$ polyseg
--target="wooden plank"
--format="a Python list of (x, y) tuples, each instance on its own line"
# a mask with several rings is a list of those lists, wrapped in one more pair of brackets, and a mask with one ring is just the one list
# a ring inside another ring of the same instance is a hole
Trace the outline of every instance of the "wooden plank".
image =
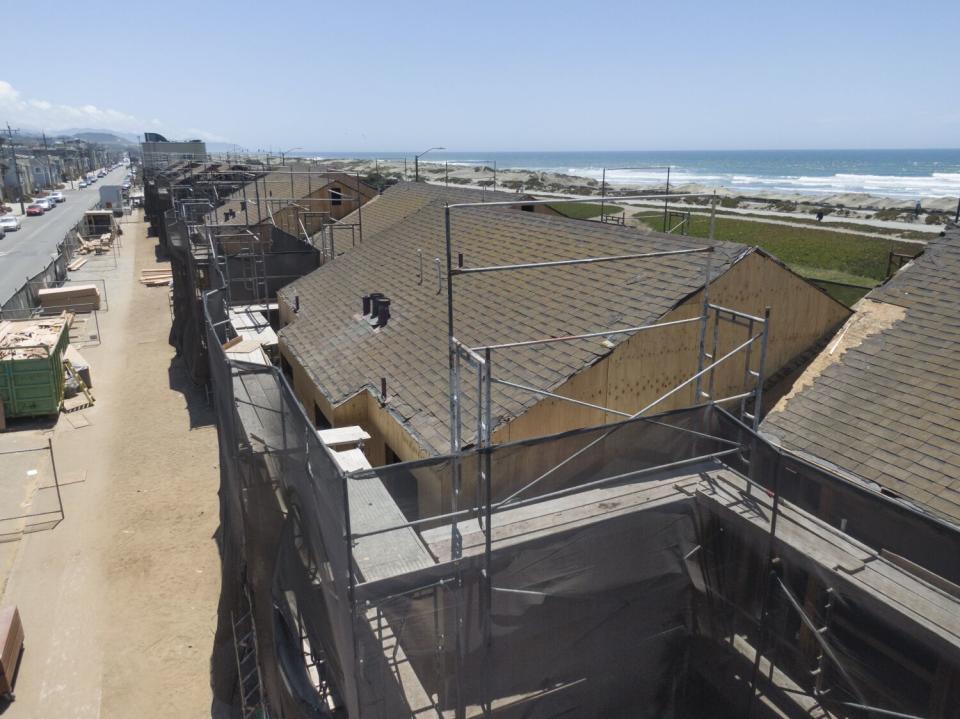
[(231, 360), (266, 366), (270, 366), (270, 361), (259, 345), (245, 351), (235, 351), (235, 348), (226, 349), (226, 354)]
[(229, 309), (228, 314), (232, 326), (237, 333), (251, 339), (255, 339), (265, 346), (272, 346), (278, 344), (278, 338), (265, 315), (261, 312), (245, 307), (234, 307)]
[(7, 693), (12, 691), (12, 679), (16, 673), (16, 669), (24, 639), (24, 632), (17, 606), (9, 606), (0, 611), (0, 693)]
[(361, 450), (357, 448), (343, 451), (333, 452), (334, 458), (341, 470), (345, 472), (350, 472), (365, 469), (370, 469), (371, 466), (366, 457)]
[(254, 340), (244, 339), (239, 337), (234, 339), (240, 340), (240, 341), (230, 344), (230, 346), (224, 348), (229, 354), (243, 354), (254, 353), (261, 349), (261, 344)]
[(321, 441), (329, 447), (335, 447), (350, 444), (356, 444), (370, 439), (370, 435), (358, 426), (348, 426), (317, 431)]
[[(578, 528), (624, 515), (679, 501), (687, 501), (691, 495), (684, 488), (699, 482), (700, 476), (688, 469), (682, 474), (674, 474), (665, 478), (597, 488), (496, 513), (492, 520), (494, 547), (500, 549), (551, 534)], [(421, 535), (439, 561), (449, 561), (451, 529), (449, 525), (423, 530)], [(463, 540), (463, 556), (471, 556), (483, 552), (485, 537), (475, 519), (458, 524)]]

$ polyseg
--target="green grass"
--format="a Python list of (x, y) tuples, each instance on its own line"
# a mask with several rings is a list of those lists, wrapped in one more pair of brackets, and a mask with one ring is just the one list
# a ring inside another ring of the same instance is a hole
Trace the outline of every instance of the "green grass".
[[(755, 218), (760, 221), (767, 220), (781, 219), (786, 222), (808, 225), (812, 227), (822, 227), (840, 229), (846, 229), (856, 232), (887, 235), (894, 239), (913, 239), (926, 241), (932, 239), (935, 235), (930, 232), (914, 230), (904, 227), (904, 229), (872, 226), (852, 222), (836, 221), (824, 224), (813, 218), (809, 218), (790, 216), (779, 218), (753, 212), (737, 213), (725, 212), (719, 208), (716, 215), (734, 218)], [(935, 219), (929, 221), (928, 224), (935, 224), (938, 220), (932, 215)], [(651, 212), (655, 213), (656, 209), (651, 208)]]
[[(889, 251), (916, 255), (922, 248), (915, 244), (877, 238), (864, 237), (818, 229), (810, 230), (805, 228), (717, 217), (715, 238), (761, 247), (784, 262), (797, 273), (813, 281), (821, 281), (824, 288), (833, 296), (846, 304), (850, 304), (864, 294), (865, 290), (841, 287), (832, 283), (873, 286), (885, 279)], [(709, 231), (709, 217), (693, 216), (690, 235), (706, 238)], [(662, 230), (662, 218), (646, 218), (643, 222), (656, 230)]]
[(809, 280), (824, 289), (830, 296), (848, 307), (852, 307), (856, 302), (869, 292), (869, 289), (850, 287), (823, 282), (813, 279)]
[(623, 211), (622, 207), (610, 204), (604, 204), (601, 209), (600, 203), (575, 202), (577, 203), (560, 203), (548, 206), (568, 217), (575, 219), (587, 219), (598, 217), (603, 211), (603, 214), (617, 214)]

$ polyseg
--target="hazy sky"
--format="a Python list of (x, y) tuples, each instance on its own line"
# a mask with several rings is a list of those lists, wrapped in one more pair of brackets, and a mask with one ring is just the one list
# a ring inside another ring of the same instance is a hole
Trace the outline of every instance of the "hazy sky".
[(852, 0), (737, 2), (513, 2), (322, 1), (318, 0), (125, 2), (78, 0), (39, 9), (31, 2), (3, 3), (3, 51), (0, 57), (0, 122), (51, 130), (73, 127), (108, 128), (137, 133), (155, 130), (174, 138), (198, 137), (256, 148), (324, 150), (411, 151), (441, 144), (451, 150), (535, 150), (955, 147), (960, 145), (960, 59), (954, 38), (960, 23), (960, 1), (858, 2)]

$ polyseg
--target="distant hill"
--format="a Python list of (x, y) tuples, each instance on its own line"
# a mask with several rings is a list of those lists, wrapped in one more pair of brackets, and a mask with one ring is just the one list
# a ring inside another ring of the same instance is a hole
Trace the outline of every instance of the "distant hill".
[(119, 132), (112, 130), (81, 128), (71, 128), (55, 132), (54, 137), (73, 138), (95, 143), (106, 144), (115, 144), (127, 146), (132, 145), (137, 145), (139, 142), (139, 137), (135, 134)]

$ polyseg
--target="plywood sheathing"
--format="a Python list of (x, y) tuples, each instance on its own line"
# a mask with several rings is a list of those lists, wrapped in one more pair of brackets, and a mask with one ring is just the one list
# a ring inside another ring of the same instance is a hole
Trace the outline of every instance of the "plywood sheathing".
[[(449, 449), (445, 287), (439, 294), (432, 258), (443, 255), (443, 203), (469, 200), (443, 188), (400, 185), (364, 207), (364, 243), (283, 290), (280, 297), (281, 351), (293, 371), (295, 392), (311, 413), (315, 404), (331, 422), (361, 423), (374, 437), (364, 448), (373, 463), (385, 450), (377, 442), (384, 441), (404, 460)], [(456, 335), (471, 344), (555, 336), (693, 317), (700, 314), (705, 254), (663, 259), (464, 277), (457, 280)], [(693, 324), (681, 328), (495, 353), (495, 376), (627, 411), (635, 411), (696, 372), (698, 331)], [(466, 266), (705, 247), (702, 240), (513, 210), (470, 208), (453, 212), (454, 252), (464, 251)], [(738, 244), (718, 242), (713, 264), (712, 300), (759, 314), (768, 303), (774, 310), (767, 372), (773, 371), (841, 324), (850, 311), (766, 255)], [(603, 413), (517, 391), (494, 389), (494, 418), (500, 442), (608, 421)], [(376, 332), (359, 318), (361, 296), (377, 290), (392, 298), (390, 324)], [(718, 371), (718, 389), (742, 383), (742, 365)], [(464, 436), (469, 443), (476, 428), (475, 408), (470, 400), (463, 407)], [(743, 340), (742, 331), (722, 333), (721, 353)], [(379, 378), (387, 377), (388, 401), (379, 401)], [(690, 405), (693, 390), (674, 401)], [(420, 250), (424, 259), (422, 281), (418, 283)], [(300, 313), (293, 313), (294, 296), (299, 299)]]

